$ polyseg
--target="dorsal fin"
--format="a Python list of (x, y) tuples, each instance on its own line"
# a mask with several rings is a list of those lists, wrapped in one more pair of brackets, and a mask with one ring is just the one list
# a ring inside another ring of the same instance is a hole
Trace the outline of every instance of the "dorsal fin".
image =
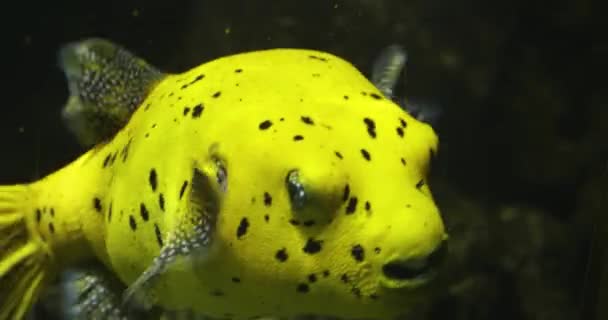
[(153, 87), (165, 75), (125, 49), (107, 40), (94, 38), (67, 44), (60, 50), (59, 55), (60, 64), (67, 78), (70, 96), (62, 112), (63, 117), (72, 132), (81, 144), (88, 146), (98, 143), (111, 137), (126, 124), (134, 110), (138, 107)]

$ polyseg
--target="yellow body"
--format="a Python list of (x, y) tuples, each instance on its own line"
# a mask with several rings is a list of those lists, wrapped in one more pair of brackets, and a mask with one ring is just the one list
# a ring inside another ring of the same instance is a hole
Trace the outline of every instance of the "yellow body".
[[(212, 61), (179, 75), (169, 75), (156, 85), (122, 130), (112, 139), (95, 147), (68, 166), (27, 187), (28, 223), (48, 250), (54, 269), (97, 259), (129, 286), (151, 263), (179, 219), (189, 207), (189, 193), (193, 169), (203, 170), (217, 157), (225, 163), (228, 177), (227, 190), (223, 195), (209, 254), (193, 263), (185, 259), (162, 274), (152, 291), (161, 307), (173, 310), (187, 309), (217, 317), (290, 316), (305, 314), (318, 314), (352, 318), (390, 318), (405, 313), (424, 296), (416, 283), (385, 278), (381, 266), (389, 261), (427, 257), (446, 237), (440, 216), (425, 181), (430, 156), (437, 149), (437, 138), (431, 127), (414, 119), (385, 97), (349, 63), (326, 53), (304, 50), (279, 49), (234, 55)], [(301, 212), (293, 210), (285, 184), (285, 177), (296, 168), (314, 198), (314, 203)], [(321, 246), (313, 254), (304, 250), (309, 240)], [(364, 248), (363, 258), (355, 259), (352, 252), (355, 245)], [(347, 213), (352, 197), (357, 199), (353, 214)], [(245, 218), (247, 222), (246, 233), (236, 233)], [(277, 258), (279, 250), (288, 255), (286, 259)], [(38, 222), (35, 211), (44, 209)], [(346, 184), (349, 190), (348, 198), (343, 200)], [(265, 129), (260, 129), (265, 121), (272, 123)], [(364, 119), (373, 119), (372, 129)]]

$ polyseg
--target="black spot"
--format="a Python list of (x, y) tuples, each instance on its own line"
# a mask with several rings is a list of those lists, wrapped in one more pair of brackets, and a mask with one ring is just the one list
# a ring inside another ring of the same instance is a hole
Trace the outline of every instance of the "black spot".
[(364, 118), (363, 120), (367, 128), (368, 133), (372, 138), (376, 138), (376, 133), (375, 129), (376, 129), (375, 123), (372, 119), (368, 118)]
[(309, 287), (308, 284), (303, 283), (299, 283), (297, 287), (297, 292), (302, 293), (307, 293), (309, 291)]
[(53, 234), (55, 233), (55, 229), (53, 224), (51, 221), (48, 226), (49, 228), (50, 233)]
[(112, 217), (112, 202), (110, 202), (108, 212), (108, 222), (110, 222)]
[(365, 204), (365, 209), (366, 211), (370, 211), (371, 209), (371, 203), (368, 201), (366, 201)]
[(117, 150), (114, 154), (113, 153), (110, 161), (110, 165), (113, 165), (115, 161), (118, 154), (118, 152)]
[(189, 107), (185, 107), (183, 110), (183, 115), (186, 116), (187, 116), (190, 111), (190, 108)]
[(313, 55), (309, 55), (310, 60), (311, 59), (318, 60), (323, 62), (327, 62), (328, 60), (328, 59), (321, 57)]
[(405, 136), (404, 135), (404, 133), (403, 128), (399, 127), (396, 128), (397, 134), (401, 137)]
[(304, 221), (303, 225), (307, 227), (309, 227), (315, 225), (315, 221), (313, 220), (306, 220), (308, 221)]
[(163, 193), (160, 193), (159, 196), (159, 206), (162, 212), (163, 211), (164, 213), (165, 207), (165, 202)]
[(346, 208), (346, 213), (347, 215), (352, 214), (356, 211), (356, 208), (358, 200), (357, 197), (351, 197)]
[(321, 251), (322, 247), (322, 241), (309, 238), (307, 242), (303, 248), (303, 251), (308, 254), (315, 254)]
[(264, 192), (264, 202), (265, 206), (271, 206), (272, 202), (272, 198), (270, 194), (268, 192)]
[(314, 125), (314, 122), (310, 117), (306, 116), (302, 116), (300, 120), (306, 124), (310, 125)]
[(308, 281), (311, 283), (313, 283), (317, 281), (317, 276), (313, 273), (314, 274), (309, 274), (308, 277)]
[(221, 93), (221, 91), (219, 91), (215, 92), (212, 96), (213, 98), (217, 98), (220, 97)]
[(103, 162), (103, 163), (102, 167), (105, 168), (107, 167), (111, 160), (111, 156), (113, 155), (109, 154), (105, 157), (105, 158)]
[(157, 187), (157, 174), (154, 168), (150, 170), (149, 177), (149, 182), (153, 192), (155, 192)]
[(135, 219), (131, 214), (129, 217), (129, 223), (132, 230), (135, 231), (137, 227), (137, 225)]
[(375, 253), (378, 254), (381, 252), (381, 248), (379, 247), (375, 247), (374, 250)]
[(241, 220), (236, 232), (236, 235), (238, 239), (241, 239), (247, 232), (249, 225), (248, 219), (245, 217), (244, 216)]
[(301, 135), (295, 135), (293, 138), (294, 141), (300, 141), (304, 139), (305, 138)]
[(154, 226), (155, 228), (155, 233), (157, 242), (161, 248), (163, 245), (162, 235), (160, 230), (157, 224), (155, 222)]
[(340, 278), (343, 283), (349, 283), (350, 280), (347, 274), (342, 274)]
[(192, 111), (192, 118), (199, 118), (202, 113), (204, 108), (202, 104), (199, 104), (195, 106)]
[(265, 130), (271, 127), (272, 126), (272, 122), (270, 120), (266, 120), (262, 122), (259, 125), (259, 129), (261, 130)]
[(351, 291), (357, 298), (361, 298), (361, 290), (359, 288), (355, 287), (354, 286), (351, 290)]
[(424, 185), (425, 184), (424, 180), (421, 180), (416, 183), (416, 187), (417, 189), (421, 189)]
[(407, 125), (406, 121), (404, 119), (400, 118), (399, 121), (400, 119), (400, 124), (402, 128), (405, 128)]
[(370, 153), (366, 150), (365, 149), (361, 149), (361, 153), (364, 158), (368, 161), (371, 161), (371, 157)]
[(54, 218), (55, 214), (54, 208), (50, 208), (50, 214), (52, 218), (53, 216)]
[(102, 209), (101, 200), (97, 197), (93, 199), (93, 206), (95, 210), (99, 213), (101, 213)]
[[(190, 86), (191, 85), (197, 82), (198, 81), (202, 80), (205, 76), (204, 74), (201, 74), (197, 76), (190, 82)], [(170, 92), (172, 93), (168, 96), (172, 96), (173, 94), (173, 92)]]
[(187, 187), (188, 183), (187, 179), (186, 181), (184, 181), (181, 187), (179, 194), (179, 199), (182, 199), (183, 196)]
[(359, 262), (362, 262), (364, 259), (364, 248), (359, 244), (355, 245), (354, 245), (351, 250), (351, 254), (354, 259)]
[(36, 221), (39, 223), (41, 220), (41, 211), (40, 209), (36, 209), (35, 212), (36, 217)]
[(337, 156), (339, 159), (343, 159), (343, 157), (341, 153), (337, 151), (335, 151), (336, 158)]
[(346, 184), (346, 185), (343, 192), (343, 196), (342, 198), (344, 202), (347, 201), (350, 196), (350, 188), (348, 184)]
[(343, 96), (344, 100), (348, 100), (349, 98), (349, 96), (347, 95), (345, 95)]
[(187, 88), (188, 86), (188, 84), (185, 84), (181, 86), (182, 91), (183, 90)]
[(295, 226), (299, 226), (300, 224), (301, 223), (297, 220), (295, 219), (291, 219), (290, 218), (289, 223)]
[(403, 158), (401, 158), (401, 162), (403, 166), (404, 165), (405, 167), (406, 163), (406, 160)]
[(330, 273), (330, 271), (328, 270), (324, 270), (322, 274), (324, 275), (322, 276), (326, 278), (329, 277)]
[(211, 295), (217, 297), (224, 296), (224, 292), (218, 289), (214, 289), (214, 290), (210, 292)]
[(243, 70), (239, 68), (240, 69), (235, 69), (235, 71), (233, 72), (237, 73), (241, 73)]
[(132, 142), (132, 137), (123, 148), (121, 151), (121, 154), (123, 163), (126, 162), (127, 158), (128, 158), (129, 150), (130, 146)]
[(278, 250), (275, 255), (275, 258), (281, 262), (285, 262), (288, 258), (288, 254), (287, 253), (286, 248), (281, 248), (283, 249)]
[(149, 213), (147, 209), (143, 203), (141, 203), (140, 206), (140, 214), (142, 218), (144, 221), (148, 221), (149, 217)]
[(232, 282), (236, 283), (240, 283), (241, 281), (241, 279), (237, 277), (233, 277), (231, 278)]
[(265, 222), (269, 222), (269, 218), (270, 218), (268, 214), (265, 214), (264, 217)]
[(315, 77), (320, 77), (320, 74), (318, 73), (313, 73), (312, 76)]
[(375, 93), (370, 93), (370, 96), (375, 99), (377, 100), (381, 100), (382, 98), (381, 96)]

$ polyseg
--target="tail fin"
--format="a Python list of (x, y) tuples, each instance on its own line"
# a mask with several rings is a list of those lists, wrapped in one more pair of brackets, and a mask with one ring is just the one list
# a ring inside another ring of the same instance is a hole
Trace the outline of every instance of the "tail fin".
[(23, 209), (27, 196), (28, 188), (22, 184), (14, 186), (0, 186), (0, 320), (11, 319), (23, 319), (36, 299), (49, 273), (48, 267), (50, 262), (50, 257), (44, 243), (33, 236), (31, 223)]

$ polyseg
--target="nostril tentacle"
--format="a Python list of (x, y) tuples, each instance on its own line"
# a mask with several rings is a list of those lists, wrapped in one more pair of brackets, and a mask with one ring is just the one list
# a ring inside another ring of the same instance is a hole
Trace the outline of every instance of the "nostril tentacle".
[(405, 280), (414, 279), (426, 276), (439, 266), (442, 262), (447, 252), (447, 245), (443, 241), (435, 250), (426, 257), (409, 259), (410, 260), (397, 260), (389, 262), (382, 267), (382, 271), (385, 276), (390, 279), (401, 280)]

